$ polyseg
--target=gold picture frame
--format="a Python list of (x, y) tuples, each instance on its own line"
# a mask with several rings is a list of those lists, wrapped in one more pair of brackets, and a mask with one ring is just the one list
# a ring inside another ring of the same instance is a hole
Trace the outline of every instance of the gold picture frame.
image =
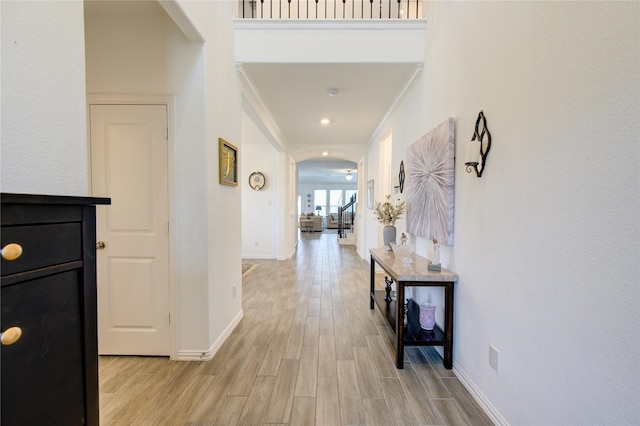
[(238, 186), (238, 148), (222, 138), (219, 138), (219, 183), (225, 185), (234, 186)]

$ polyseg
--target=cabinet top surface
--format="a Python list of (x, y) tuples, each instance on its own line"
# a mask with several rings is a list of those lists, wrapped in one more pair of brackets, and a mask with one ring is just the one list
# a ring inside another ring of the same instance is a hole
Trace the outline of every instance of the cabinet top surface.
[(96, 197), (66, 196), (30, 194), (0, 193), (0, 203), (5, 204), (76, 204), (95, 205), (102, 204), (111, 204), (110, 198)]
[(372, 257), (397, 281), (433, 282), (438, 281), (449, 282), (458, 280), (457, 274), (444, 268), (440, 271), (434, 271), (428, 270), (429, 260), (416, 254), (412, 254), (412, 261), (408, 265), (397, 259), (392, 251), (386, 251), (378, 248), (374, 248), (369, 250)]

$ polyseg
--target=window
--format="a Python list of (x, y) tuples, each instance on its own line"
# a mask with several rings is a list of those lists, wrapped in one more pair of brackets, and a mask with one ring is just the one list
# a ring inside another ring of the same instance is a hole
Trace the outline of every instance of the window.
[[(326, 212), (327, 190), (314, 190), (314, 202), (313, 206), (314, 212), (318, 215), (326, 216)], [(317, 206), (321, 207), (320, 211), (315, 210)]]
[(330, 203), (329, 212), (334, 213), (339, 213), (339, 208), (343, 206), (343, 190), (339, 189), (340, 190), (330, 190)]

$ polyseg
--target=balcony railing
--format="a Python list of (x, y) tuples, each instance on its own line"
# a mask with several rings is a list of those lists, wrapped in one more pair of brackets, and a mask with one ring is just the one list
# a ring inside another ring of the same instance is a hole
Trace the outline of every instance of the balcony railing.
[(239, 10), (238, 17), (246, 19), (260, 19), (264, 20), (275, 19), (281, 20), (286, 19), (302, 19), (325, 20), (352, 19), (356, 20), (369, 19), (387, 20), (392, 19), (423, 19), (423, 0), (239, 0)]

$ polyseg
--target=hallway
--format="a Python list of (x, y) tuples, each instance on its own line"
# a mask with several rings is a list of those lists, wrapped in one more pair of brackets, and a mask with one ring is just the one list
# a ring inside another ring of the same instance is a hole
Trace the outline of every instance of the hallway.
[(404, 371), (396, 369), (392, 360), (392, 340), (379, 312), (369, 309), (369, 264), (358, 257), (353, 246), (338, 246), (336, 234), (315, 233), (300, 235), (297, 255), (286, 261), (264, 260), (247, 261), (258, 265), (243, 279), (243, 319), (214, 358), (207, 362), (178, 362), (152, 357), (100, 357), (100, 425), (241, 425), (289, 424), (294, 425), (422, 425), (428, 424), (491, 425), (490, 421), (451, 371), (443, 368), (440, 356), (431, 348), (406, 348)]

